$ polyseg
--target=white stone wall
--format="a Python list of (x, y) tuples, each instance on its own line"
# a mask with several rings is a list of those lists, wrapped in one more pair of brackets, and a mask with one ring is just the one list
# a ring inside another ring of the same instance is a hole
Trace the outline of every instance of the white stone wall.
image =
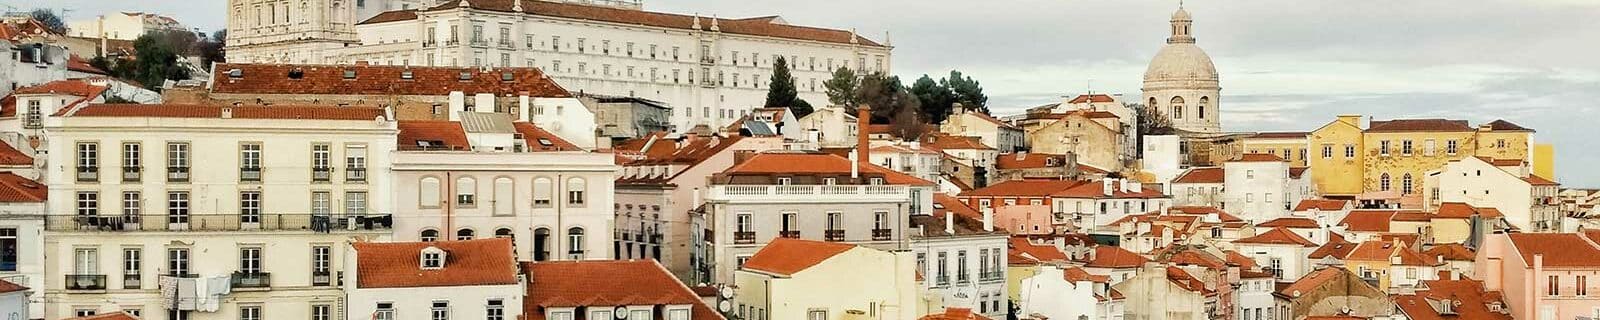
[(1039, 273), (1021, 281), (1020, 295), (1024, 301), (1019, 301), (1020, 307), (1018, 314), (1026, 315), (1039, 314), (1051, 319), (1079, 319), (1084, 316), (1093, 319), (1106, 319), (1096, 315), (1098, 302), (1093, 290), (1094, 283), (1090, 281), (1069, 282), (1064, 277), (1063, 270), (1059, 267), (1050, 266), (1041, 268)]
[[(45, 259), (43, 229), (43, 220), (37, 215), (42, 215), (45, 209), (43, 203), (0, 203), (0, 228), (16, 228), (17, 244), (17, 263), (15, 271), (0, 271), (0, 278), (32, 289), (30, 295), (20, 295), (17, 301), (10, 301), (11, 297), (0, 297), (0, 310), (20, 310), (22, 316), (32, 319), (43, 317), (44, 290), (38, 288), (45, 288)], [(31, 301), (27, 309), (20, 308), (12, 309), (6, 306), (22, 306), (22, 300)], [(0, 316), (4, 316), (8, 311), (0, 311)]]
[(1225, 179), (1224, 184), (1224, 199), (1227, 211), (1249, 221), (1262, 222), (1286, 215), (1295, 203), (1290, 201), (1293, 196), (1290, 192), (1288, 173), (1288, 163), (1279, 161), (1231, 161), (1224, 164)]
[[(1436, 208), (1439, 203), (1448, 202), (1460, 202), (1476, 207), (1497, 208), (1504, 216), (1506, 221), (1516, 228), (1523, 230), (1540, 230), (1531, 224), (1536, 218), (1532, 211), (1532, 186), (1526, 181), (1475, 157), (1467, 157), (1460, 160), (1449, 162), (1435, 173), (1431, 172), (1425, 177), (1424, 202)], [(1433, 199), (1437, 193), (1437, 202)]]
[[(1007, 314), (1006, 291), (1006, 278), (1005, 274), (1008, 264), (1006, 249), (1008, 239), (1004, 236), (965, 236), (959, 237), (913, 238), (912, 250), (915, 255), (922, 258), (925, 269), (920, 271), (924, 276), (925, 289), (941, 299), (944, 306), (955, 308), (970, 308), (976, 313), (980, 313), (993, 319), (1003, 318)], [(937, 280), (938, 256), (941, 252), (946, 255), (946, 267), (950, 283), (940, 284)], [(967, 280), (959, 282), (956, 274), (960, 272), (958, 260), (961, 252), (965, 252)], [(999, 273), (999, 277), (984, 279), (981, 273), (985, 264), (992, 266), (991, 272)], [(991, 309), (979, 303), (987, 303), (989, 307), (998, 304), (999, 308)], [(944, 228), (938, 225), (924, 226), (929, 229)], [(989, 257), (982, 254), (985, 250), (989, 251)], [(998, 264), (993, 263), (995, 258), (998, 257)]]

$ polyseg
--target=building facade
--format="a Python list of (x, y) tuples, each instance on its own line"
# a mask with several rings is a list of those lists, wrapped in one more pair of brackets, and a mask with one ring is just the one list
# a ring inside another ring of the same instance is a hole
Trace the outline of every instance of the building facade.
[(1215, 67), (1208, 55), (1196, 45), (1191, 29), (1193, 21), (1188, 11), (1181, 8), (1171, 17), (1171, 36), (1167, 39), (1167, 43), (1150, 62), (1143, 81), (1143, 102), (1159, 114), (1166, 117), (1173, 128), (1187, 132), (1216, 133), (1221, 131), (1220, 112), (1220, 79)]

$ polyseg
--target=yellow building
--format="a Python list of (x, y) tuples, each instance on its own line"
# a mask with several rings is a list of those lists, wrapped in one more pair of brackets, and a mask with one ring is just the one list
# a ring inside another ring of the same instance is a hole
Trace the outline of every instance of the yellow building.
[(1554, 180), (1556, 171), (1553, 157), (1555, 152), (1552, 144), (1545, 143), (1541, 144), (1534, 144), (1531, 159), (1533, 174), (1546, 179)]
[(746, 319), (838, 319), (851, 318), (846, 314), (869, 314), (880, 320), (916, 320), (923, 312), (916, 280), (915, 263), (909, 252), (890, 252), (841, 243), (777, 238), (749, 258), (735, 274), (737, 314)]
[(1530, 155), (1531, 135), (1535, 131), (1504, 120), (1496, 120), (1478, 126), (1477, 131), (1478, 140), (1476, 156), (1494, 159), (1505, 159), (1528, 160)]
[(1438, 264), (1437, 260), (1423, 255), (1403, 242), (1395, 241), (1372, 240), (1361, 243), (1343, 259), (1344, 267), (1349, 270), (1366, 279), (1376, 280), (1379, 289), (1402, 285), (1413, 286), (1419, 281), (1428, 278)]
[(1308, 136), (1309, 132), (1262, 132), (1240, 140), (1241, 146), (1246, 153), (1278, 155), (1291, 163), (1291, 167), (1305, 167), (1311, 155), (1307, 153), (1310, 151)]
[(1123, 168), (1121, 158), (1121, 145), (1122, 137), (1121, 126), (1117, 116), (1109, 112), (1099, 111), (1078, 110), (1064, 113), (1045, 115), (1056, 119), (1046, 121), (1026, 133), (1031, 145), (1031, 152), (1050, 154), (1076, 154), (1078, 163), (1117, 172)]
[(1340, 115), (1336, 120), (1313, 131), (1307, 136), (1308, 144), (1312, 151), (1307, 163), (1312, 169), (1312, 180), (1315, 188), (1325, 196), (1353, 196), (1363, 192), (1362, 175), (1364, 168), (1364, 159), (1359, 152), (1362, 148), (1363, 138), (1360, 115)]

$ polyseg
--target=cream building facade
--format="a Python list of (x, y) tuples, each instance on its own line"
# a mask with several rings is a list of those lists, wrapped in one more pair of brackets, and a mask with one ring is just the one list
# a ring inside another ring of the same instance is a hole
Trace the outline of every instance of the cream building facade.
[(1181, 8), (1171, 17), (1171, 35), (1164, 46), (1151, 61), (1144, 76), (1143, 88), (1144, 104), (1169, 119), (1172, 127), (1183, 131), (1205, 133), (1217, 133), (1221, 131), (1220, 116), (1220, 79), (1214, 64), (1206, 53), (1196, 45), (1191, 29), (1193, 20), (1189, 12)]
[(124, 40), (134, 40), (147, 33), (166, 31), (173, 31), (182, 32), (187, 31), (183, 25), (170, 17), (152, 13), (136, 12), (118, 12), (97, 16), (93, 19), (69, 22), (67, 35), (83, 38), (102, 38)]
[(1458, 202), (1481, 208), (1494, 208), (1504, 215), (1506, 222), (1517, 229), (1533, 232), (1562, 231), (1563, 217), (1557, 196), (1559, 185), (1534, 175), (1505, 170), (1482, 158), (1476, 157), (1467, 157), (1462, 159), (1449, 162), (1437, 170), (1428, 172), (1424, 182), (1427, 192), (1423, 194), (1426, 208), (1433, 210), (1446, 203)]
[(909, 252), (879, 250), (854, 245), (782, 238), (773, 242), (750, 259), (749, 264), (739, 269), (732, 280), (737, 289), (735, 313), (744, 319), (840, 319), (867, 315), (870, 319), (899, 320), (918, 319), (921, 315), (913, 261)]

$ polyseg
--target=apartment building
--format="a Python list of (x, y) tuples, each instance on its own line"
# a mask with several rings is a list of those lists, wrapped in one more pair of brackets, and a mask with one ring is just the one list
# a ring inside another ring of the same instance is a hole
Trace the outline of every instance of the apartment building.
[[(513, 245), (509, 239), (492, 238), (455, 241), (421, 242), (358, 242), (349, 244), (345, 256), (348, 274), (354, 281), (344, 281), (345, 297), (339, 311), (344, 312), (340, 319), (353, 320), (384, 319), (522, 319), (525, 282), (513, 253)], [(279, 315), (273, 317), (294, 318), (302, 315), (291, 314)]]
[(137, 316), (173, 319), (264, 319), (285, 316), (330, 315), (344, 294), (339, 287), (346, 241), (387, 241), (392, 224), (390, 164), (397, 129), (391, 113), (384, 108), (338, 107), (89, 104), (69, 109), (45, 123), (50, 153), (48, 208), (44, 223), (45, 256), (61, 258), (45, 260), (45, 318), (58, 318), (124, 311)]
[[(16, 302), (0, 302), (0, 306), (18, 306), (14, 309), (19, 319), (24, 316), (31, 318), (43, 318), (45, 277), (45, 254), (42, 249), (45, 240), (42, 235), (47, 189), (44, 184), (9, 172), (0, 173), (0, 287), (9, 282), (19, 288), (0, 295), (15, 296)], [(12, 298), (0, 298), (0, 301), (10, 301)], [(0, 315), (8, 314), (0, 310)]]
[(934, 204), (931, 214), (909, 216), (908, 236), (911, 243), (911, 251), (917, 255), (918, 272), (924, 275), (923, 287), (935, 297), (936, 304), (950, 308), (966, 308), (991, 319), (1004, 318), (1008, 310), (1003, 307), (1006, 300), (1006, 277), (1008, 234), (996, 228), (994, 212), (982, 213), (942, 194), (937, 194), (941, 201)]
[(1533, 232), (1549, 232), (1576, 229), (1575, 225), (1566, 229), (1562, 228), (1566, 216), (1561, 213), (1561, 203), (1558, 197), (1559, 184), (1536, 175), (1528, 174), (1526, 167), (1518, 160), (1515, 165), (1505, 166), (1496, 165), (1494, 160), (1477, 157), (1469, 157), (1449, 162), (1437, 169), (1428, 172), (1424, 181), (1425, 189), (1429, 191), (1423, 194), (1425, 208), (1435, 209), (1452, 202), (1464, 203), (1476, 207), (1494, 208), (1504, 215), (1506, 222), (1518, 229)]
[(899, 320), (917, 319), (923, 312), (910, 254), (902, 251), (890, 251), (843, 243), (784, 238), (774, 240), (749, 258), (746, 265), (740, 267), (732, 281), (737, 289), (733, 302), (738, 304), (734, 312), (741, 319), (834, 319), (864, 316), (872, 319)]

